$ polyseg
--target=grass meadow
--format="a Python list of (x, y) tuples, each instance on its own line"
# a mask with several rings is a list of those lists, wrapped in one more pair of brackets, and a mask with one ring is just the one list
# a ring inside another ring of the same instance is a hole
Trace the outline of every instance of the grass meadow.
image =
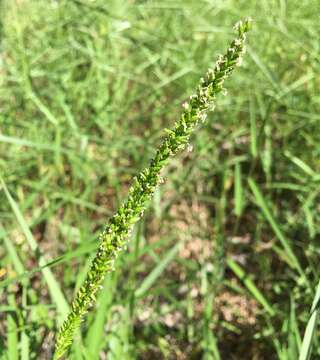
[[(298, 360), (312, 304), (315, 335), (320, 335), (316, 325), (318, 299), (315, 295), (320, 275), (320, 61), (319, 0), (305, 0), (0, 0), (0, 360), (52, 359), (57, 330), (68, 313), (70, 304), (84, 280), (99, 243), (98, 235), (125, 198), (135, 175), (148, 165), (163, 137), (163, 129), (171, 127), (181, 114), (182, 104), (193, 91), (200, 78), (226, 48), (234, 36), (233, 24), (249, 15), (253, 20), (243, 64), (227, 81), (228, 95), (218, 97), (215, 111), (192, 137), (191, 146), (171, 161), (164, 174), (165, 182), (158, 187), (143, 217), (135, 228), (127, 249), (117, 260), (114, 272), (106, 277), (95, 306), (87, 315), (66, 358), (74, 360), (189, 359)], [(313, 343), (311, 359), (320, 359), (320, 338), (309, 336)]]

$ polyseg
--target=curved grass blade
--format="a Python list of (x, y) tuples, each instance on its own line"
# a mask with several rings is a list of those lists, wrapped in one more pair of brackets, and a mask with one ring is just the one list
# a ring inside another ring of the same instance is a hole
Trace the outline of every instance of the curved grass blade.
[(302, 344), (300, 351), (299, 360), (309, 360), (311, 355), (313, 337), (316, 329), (317, 321), (319, 313), (320, 297), (320, 281), (319, 281), (316, 292), (313, 302), (311, 310), (311, 314), (306, 328)]
[[(24, 234), (28, 244), (30, 248), (34, 253), (37, 259), (39, 267), (42, 267), (47, 263), (44, 258), (39, 252), (39, 248), (37, 243), (32, 234), (28, 225), (25, 220), (21, 211), (17, 203), (11, 195), (3, 179), (0, 176), (0, 183), (2, 187), (10, 205), (15, 216)], [(62, 322), (63, 318), (67, 314), (69, 309), (68, 304), (65, 298), (59, 285), (50, 269), (48, 267), (44, 267), (41, 271), (49, 289), (50, 295), (58, 310), (58, 320)]]

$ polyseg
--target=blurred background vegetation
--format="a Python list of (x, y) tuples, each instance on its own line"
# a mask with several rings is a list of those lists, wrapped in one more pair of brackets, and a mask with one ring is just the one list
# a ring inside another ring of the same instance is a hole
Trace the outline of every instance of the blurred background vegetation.
[[(244, 64), (227, 83), (228, 96), (219, 98), (216, 110), (193, 138), (193, 150), (182, 154), (172, 161), (165, 175), (166, 181), (157, 191), (147, 213), (136, 229), (127, 252), (118, 259), (115, 273), (105, 279), (105, 288), (99, 295), (97, 308), (89, 314), (72, 349), (71, 359), (296, 359), (309, 313), (319, 273), (320, 239), (319, 191), (320, 179), (320, 106), (319, 19), (320, 3), (316, 0), (178, 0), (174, 1), (122, 0), (1, 0), (0, 55), (0, 245), (0, 359), (50, 359), (53, 351), (54, 334), (85, 274), (97, 246), (97, 234), (125, 196), (134, 175), (148, 163), (161, 139), (164, 127), (170, 127), (180, 114), (182, 102), (191, 94), (199, 79), (232, 39), (234, 22), (249, 15), (254, 19)], [(320, 344), (316, 339), (313, 359), (320, 358)]]

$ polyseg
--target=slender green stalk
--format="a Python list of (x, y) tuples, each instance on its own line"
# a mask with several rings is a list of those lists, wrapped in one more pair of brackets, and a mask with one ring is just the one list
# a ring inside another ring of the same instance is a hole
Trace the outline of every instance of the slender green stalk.
[(156, 187), (161, 181), (160, 173), (167, 163), (170, 157), (175, 155), (181, 150), (185, 148), (188, 143), (190, 136), (200, 121), (204, 122), (209, 111), (213, 111), (217, 94), (225, 91), (222, 84), (235, 67), (241, 65), (243, 55), (245, 51), (246, 32), (250, 29), (250, 20), (237, 23), (236, 28), (238, 35), (232, 42), (225, 55), (219, 57), (213, 69), (208, 70), (205, 77), (201, 79), (195, 94), (183, 105), (184, 111), (172, 130), (166, 130), (167, 135), (158, 149), (155, 156), (151, 161), (149, 167), (142, 171), (135, 179), (128, 196), (127, 200), (118, 210), (100, 236), (101, 242), (86, 279), (83, 285), (79, 290), (71, 306), (71, 311), (59, 331), (57, 336), (55, 358), (59, 359), (71, 344), (75, 330), (79, 327), (82, 318), (95, 301), (95, 294), (100, 287), (106, 273), (112, 271), (114, 267), (114, 262), (121, 250), (125, 248), (130, 234), (134, 225), (142, 217), (148, 201), (152, 196)]

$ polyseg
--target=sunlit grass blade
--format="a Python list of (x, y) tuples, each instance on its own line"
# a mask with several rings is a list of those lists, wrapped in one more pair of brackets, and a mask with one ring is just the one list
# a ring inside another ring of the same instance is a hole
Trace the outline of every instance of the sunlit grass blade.
[[(7, 318), (7, 359), (10, 360), (18, 360), (19, 358), (18, 345), (18, 325), (15, 318), (14, 313), (13, 311), (8, 311)], [(15, 298), (13, 294), (9, 292), (8, 297), (8, 304), (14, 308), (16, 308)]]
[(320, 300), (320, 281), (319, 281), (316, 292), (313, 302), (310, 316), (304, 335), (301, 348), (300, 351), (299, 360), (309, 360), (311, 357), (312, 345), (313, 339), (316, 329), (319, 312)]
[(116, 280), (116, 276), (111, 276), (105, 278), (104, 285), (104, 291), (100, 295), (97, 301), (97, 310), (94, 317), (93, 321), (89, 328), (88, 332), (85, 339), (85, 344), (88, 352), (93, 359), (97, 359), (99, 358), (98, 354), (103, 342), (102, 341), (105, 335), (104, 332), (105, 321), (107, 320), (110, 315), (112, 300), (114, 296)]
[(165, 269), (169, 264), (175, 257), (181, 245), (182, 244), (178, 243), (171, 249), (159, 263), (143, 281), (140, 285), (135, 292), (135, 298), (139, 298), (145, 295), (145, 294), (151, 287), (155, 282), (161, 275)]
[(297, 307), (293, 298), (294, 297), (291, 297), (290, 308), (290, 315), (288, 321), (288, 356), (286, 356), (290, 359), (297, 359), (298, 357), (298, 353), (299, 349), (301, 346), (301, 339), (298, 326), (298, 321), (296, 312), (297, 308)]
[[(0, 183), (7, 198), (9, 202), (13, 212), (25, 236), (27, 241), (30, 248), (33, 252), (37, 260), (40, 267), (46, 264), (45, 260), (41, 254), (39, 256), (39, 249), (38, 245), (33, 236), (21, 212), (17, 203), (13, 198), (9, 192), (5, 183), (3, 179), (0, 176)], [(47, 284), (49, 289), (50, 295), (52, 299), (56, 305), (58, 310), (58, 319), (61, 321), (66, 315), (68, 313), (69, 307), (65, 298), (58, 283), (49, 268), (45, 266), (41, 271)]]
[(250, 103), (250, 109), (249, 107), (250, 113), (250, 144), (251, 154), (254, 159), (257, 158), (258, 154), (258, 137), (256, 121), (256, 113), (255, 104), (253, 98), (251, 98)]
[(238, 217), (241, 216), (243, 208), (244, 199), (243, 192), (242, 178), (241, 171), (241, 165), (238, 163), (236, 163), (235, 168), (235, 175), (234, 173), (235, 181), (234, 199), (235, 203), (235, 213)]
[(243, 283), (254, 297), (263, 307), (269, 314), (270, 316), (274, 316), (275, 312), (273, 308), (266, 298), (265, 297), (257, 287), (254, 282), (247, 273), (243, 270), (241, 266), (232, 259), (229, 256), (226, 261), (227, 265), (233, 272)]
[(0, 221), (0, 239), (3, 239), (4, 244), (6, 248), (8, 254), (14, 266), (16, 272), (19, 276), (25, 272), (25, 269), (19, 257), (14, 245), (10, 240), (9, 236), (8, 235), (3, 228), (3, 227)]
[(288, 256), (289, 264), (298, 271), (306, 285), (309, 286), (309, 282), (304, 272), (296, 255), (295, 255), (289, 242), (281, 231), (280, 227), (271, 213), (267, 204), (264, 198), (255, 181), (251, 177), (248, 180), (249, 185), (254, 196), (266, 219), (269, 223), (273, 230), (275, 234), (281, 243)]
[[(97, 243), (94, 241), (82, 245), (77, 249), (68, 252), (63, 255), (49, 261), (45, 263), (41, 266), (39, 266), (29, 271), (23, 271), (22, 273), (18, 272), (19, 275), (11, 277), (7, 279), (0, 282), (0, 289), (7, 286), (12, 283), (17, 282), (23, 282), (23, 279), (27, 279), (31, 277), (36, 273), (41, 271), (46, 268), (51, 268), (57, 265), (65, 263), (75, 258), (79, 259), (84, 255), (96, 249)], [(12, 250), (12, 244), (7, 247), (9, 254)], [(5, 240), (5, 242), (9, 240)]]

